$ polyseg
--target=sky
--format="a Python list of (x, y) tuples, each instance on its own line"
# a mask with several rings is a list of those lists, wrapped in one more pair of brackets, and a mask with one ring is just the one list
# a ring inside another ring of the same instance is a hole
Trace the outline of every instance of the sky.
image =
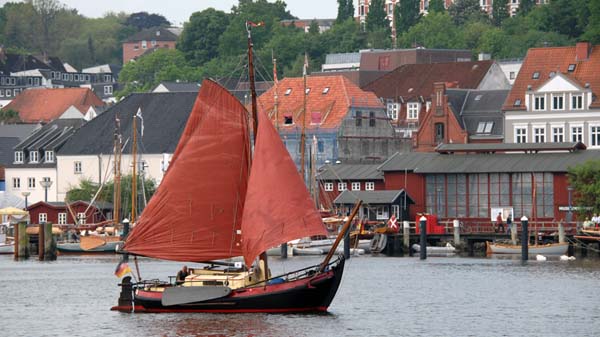
[[(203, 10), (210, 7), (227, 12), (229, 12), (233, 5), (237, 4), (238, 0), (121, 0), (58, 0), (68, 7), (77, 9), (79, 13), (85, 16), (94, 18), (103, 16), (107, 12), (121, 12), (132, 13), (144, 11), (163, 15), (174, 25), (180, 26), (189, 19), (190, 15), (194, 12)], [(287, 8), (293, 15), (302, 19), (325, 18), (335, 18), (337, 15), (337, 0), (286, 0)], [(8, 1), (6, 0), (0, 0), (0, 6)], [(275, 0), (269, 0), (271, 3)]]

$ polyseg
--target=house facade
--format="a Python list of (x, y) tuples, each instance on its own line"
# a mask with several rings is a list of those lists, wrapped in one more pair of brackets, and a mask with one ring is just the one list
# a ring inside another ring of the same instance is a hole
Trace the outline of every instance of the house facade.
[(154, 27), (152, 28), (145, 29), (131, 36), (122, 43), (123, 55), (123, 64), (125, 64), (131, 60), (140, 56), (153, 49), (160, 48), (175, 49), (179, 31), (175, 29), (163, 27)]
[[(499, 66), (493, 61), (487, 61), (461, 62), (426, 64), (412, 64), (404, 65), (368, 84), (364, 89), (372, 92), (386, 104), (386, 112), (397, 132), (407, 139), (413, 139), (413, 135), (418, 131), (436, 99), (437, 95), (441, 95), (435, 109), (442, 109), (444, 104), (444, 94), (438, 91), (447, 88), (473, 89), (486, 90), (509, 89), (510, 85)], [(438, 86), (435, 94), (435, 83), (443, 83), (443, 87)], [(443, 137), (447, 138), (447, 131)]]
[(77, 201), (70, 203), (68, 208), (65, 202), (48, 202), (40, 201), (26, 207), (30, 215), (30, 222), (36, 224), (46, 223), (47, 222), (58, 225), (91, 224), (98, 223), (112, 218), (112, 203), (97, 202), (91, 205), (87, 202), (83, 201)]
[(600, 77), (597, 72), (600, 67), (600, 47), (581, 41), (577, 46), (545, 48), (533, 48), (529, 50), (513, 87), (504, 104), (505, 122), (505, 143), (542, 143), (581, 142), (590, 148), (600, 148), (600, 102), (596, 98), (600, 91)]

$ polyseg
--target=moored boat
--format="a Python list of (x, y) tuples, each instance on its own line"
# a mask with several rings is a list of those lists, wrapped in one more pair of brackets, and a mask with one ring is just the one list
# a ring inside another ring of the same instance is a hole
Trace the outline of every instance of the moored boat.
[[(548, 244), (528, 245), (528, 254), (554, 255), (563, 255), (567, 253), (569, 243), (552, 243)], [(520, 245), (505, 244), (499, 243), (492, 243), (488, 241), (486, 243), (486, 254), (521, 254), (522, 250), (522, 246)]]

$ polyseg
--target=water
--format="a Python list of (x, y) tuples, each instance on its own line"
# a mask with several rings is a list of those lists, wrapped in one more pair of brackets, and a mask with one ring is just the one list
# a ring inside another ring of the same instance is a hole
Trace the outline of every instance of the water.
[[(128, 314), (110, 311), (110, 307), (116, 304), (119, 291), (113, 271), (119, 259), (114, 256), (60, 256), (56, 262), (39, 262), (35, 259), (15, 263), (10, 256), (0, 256), (0, 336), (258, 336), (585, 336), (600, 336), (600, 262), (597, 258), (572, 261), (560, 261), (556, 258), (545, 262), (530, 261), (523, 265), (518, 259), (459, 258), (430, 258), (424, 261), (413, 258), (396, 258), (361, 256), (348, 261), (341, 286), (328, 314)], [(149, 278), (175, 274), (182, 264), (150, 260), (140, 260), (142, 276)], [(272, 270), (283, 272), (321, 262), (320, 257), (293, 257), (284, 262), (276, 258), (270, 260)]]

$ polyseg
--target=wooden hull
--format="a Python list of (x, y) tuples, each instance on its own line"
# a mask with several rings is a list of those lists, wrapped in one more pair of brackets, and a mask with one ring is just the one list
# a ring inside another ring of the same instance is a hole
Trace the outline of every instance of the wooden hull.
[(80, 243), (76, 242), (72, 243), (57, 243), (57, 249), (60, 253), (65, 254), (87, 254), (91, 253), (100, 254), (104, 253), (105, 254), (116, 253), (117, 246), (122, 246), (124, 241), (110, 241), (100, 246), (90, 249), (85, 249), (81, 247)]
[[(563, 255), (567, 253), (569, 243), (555, 243), (554, 244), (538, 245), (530, 245), (528, 248), (528, 254), (554, 255)], [(521, 245), (495, 244), (494, 243), (486, 242), (487, 249), (486, 250), (487, 254), (521, 254), (522, 249)]]
[(8, 244), (0, 244), (0, 254), (14, 254), (14, 244), (10, 243), (11, 244), (6, 243)]
[[(219, 298), (197, 302), (178, 305), (166, 306), (162, 304), (163, 292), (149, 290), (130, 283), (123, 282), (121, 296), (119, 300), (119, 305), (110, 309), (125, 312), (149, 312), (153, 313), (174, 312), (242, 313), (261, 312), (273, 313), (306, 312), (315, 312), (326, 311), (335, 296), (343, 274), (344, 260), (341, 256), (338, 261), (333, 263), (323, 272), (306, 273), (304, 276), (289, 280), (281, 281), (234, 289), (226, 296)], [(131, 293), (131, 287), (135, 291), (132, 299), (127, 298)], [(271, 280), (278, 280), (278, 277)]]

